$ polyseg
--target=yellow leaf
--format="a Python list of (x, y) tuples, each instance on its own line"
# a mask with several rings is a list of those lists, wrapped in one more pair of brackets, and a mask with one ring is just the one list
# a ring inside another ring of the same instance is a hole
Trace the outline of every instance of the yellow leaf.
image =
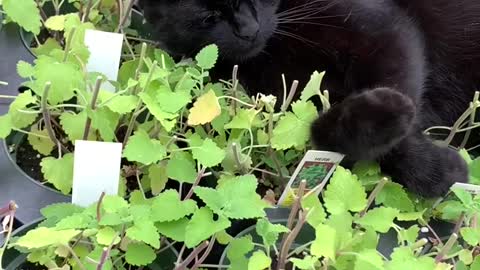
[(65, 15), (56, 15), (58, 16), (53, 16), (48, 18), (45, 22), (45, 27), (51, 30), (57, 31), (61, 31), (64, 30), (65, 22)]
[(188, 117), (188, 125), (199, 125), (211, 122), (211, 121), (221, 114), (221, 108), (217, 98), (213, 90), (209, 90), (208, 92), (203, 95), (199, 97), (190, 110), (190, 113)]

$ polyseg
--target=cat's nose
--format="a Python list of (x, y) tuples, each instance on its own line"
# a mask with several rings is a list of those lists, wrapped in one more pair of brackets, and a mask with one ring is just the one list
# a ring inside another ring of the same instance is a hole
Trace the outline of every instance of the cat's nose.
[(257, 38), (259, 31), (259, 26), (258, 22), (254, 21), (244, 25), (238, 29), (237, 36), (244, 40), (251, 41), (255, 40)]

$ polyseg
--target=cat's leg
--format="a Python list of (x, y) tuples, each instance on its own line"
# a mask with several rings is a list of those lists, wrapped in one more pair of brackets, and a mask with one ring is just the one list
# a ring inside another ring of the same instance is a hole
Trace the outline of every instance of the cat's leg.
[(322, 115), (313, 123), (311, 132), (314, 144), (320, 149), (334, 151), (346, 154), (348, 160), (374, 159), (381, 155), (386, 154), (395, 145), (407, 136), (412, 129), (415, 117), (415, 107), (411, 99), (405, 95), (399, 92), (389, 88), (378, 88), (371, 90), (367, 90), (358, 94), (350, 96), (341, 102), (335, 105), (326, 113)]
[(405, 138), (399, 143), (389, 152), (378, 159), (381, 165), (382, 171), (391, 176), (393, 180), (402, 184), (411, 191), (416, 193), (425, 197), (438, 197), (446, 194), (451, 186), (456, 182), (467, 182), (468, 178), (468, 172), (466, 164), (461, 157), (456, 151), (449, 148), (436, 145), (418, 130)]

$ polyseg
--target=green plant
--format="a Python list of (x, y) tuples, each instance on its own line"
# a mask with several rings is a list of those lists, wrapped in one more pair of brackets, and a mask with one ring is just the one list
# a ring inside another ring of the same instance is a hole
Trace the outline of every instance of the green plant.
[[(215, 189), (197, 186), (193, 186), (190, 192), (184, 196), (174, 189), (165, 190), (153, 198), (147, 199), (138, 190), (133, 193), (128, 201), (118, 196), (102, 196), (98, 202), (89, 207), (84, 208), (69, 204), (53, 204), (41, 210), (44, 220), (37, 228), (14, 240), (10, 245), (28, 254), (28, 261), (50, 268), (63, 268), (69, 266), (79, 269), (125, 269), (126, 265), (143, 267), (152, 263), (157, 257), (161, 258), (173, 243), (184, 243), (176, 262), (175, 269), (185, 269), (198, 256), (191, 270), (199, 267), (205, 259), (217, 239), (221, 242), (229, 240), (225, 230), (229, 228), (232, 220), (257, 218), (265, 216), (264, 209), (267, 205), (256, 192), (257, 180), (252, 174), (238, 177), (224, 178)], [(190, 197), (194, 193), (207, 205), (200, 207)], [(185, 255), (185, 248), (193, 249), (189, 255)]]

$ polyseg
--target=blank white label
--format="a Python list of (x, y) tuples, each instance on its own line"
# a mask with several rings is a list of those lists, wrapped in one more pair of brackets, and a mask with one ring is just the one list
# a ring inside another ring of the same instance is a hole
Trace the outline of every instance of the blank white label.
[(87, 141), (79, 140), (75, 142), (74, 163), (74, 173), (72, 197), (72, 203), (77, 205), (86, 207), (98, 201), (103, 191), (108, 195), (118, 195), (122, 149), (122, 143)]

